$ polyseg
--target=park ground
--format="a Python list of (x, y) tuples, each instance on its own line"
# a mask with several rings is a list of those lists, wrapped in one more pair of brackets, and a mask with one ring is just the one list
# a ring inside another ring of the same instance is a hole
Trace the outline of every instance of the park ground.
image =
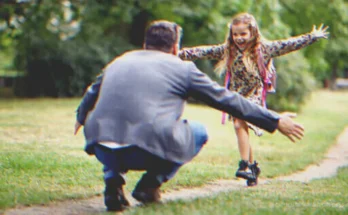
[[(163, 204), (144, 207), (132, 207), (123, 214), (210, 214), (211, 210), (216, 210), (222, 214), (231, 214), (231, 210), (236, 214), (267, 214), (271, 213), (284, 214), (302, 214), (314, 214), (324, 210), (326, 214), (344, 214), (348, 212), (347, 195), (348, 168), (343, 166), (347, 166), (348, 152), (348, 143), (347, 116), (348, 93), (340, 92), (334, 94), (330, 92), (322, 91), (315, 94), (309, 103), (310, 111), (307, 106), (299, 115), (309, 115), (309, 116), (297, 119), (306, 126), (306, 137), (299, 143), (293, 144), (278, 135), (265, 137), (266, 141), (256, 142), (255, 147), (257, 151), (267, 150), (257, 155), (263, 165), (263, 175), (258, 186), (250, 188), (246, 187), (244, 180), (237, 180), (232, 176), (236, 166), (229, 167), (232, 162), (220, 161), (220, 157), (231, 157), (230, 153), (225, 154), (221, 152), (227, 150), (224, 145), (214, 146), (208, 146), (202, 153), (203, 155), (194, 160), (192, 166), (189, 165), (179, 172), (177, 178), (163, 187)], [(99, 190), (92, 194), (72, 198), (67, 197), (59, 198), (52, 196), (50, 201), (37, 200), (27, 203), (23, 200), (19, 199), (15, 205), (4, 210), (4, 214), (105, 214), (102, 195), (102, 182), (99, 177), (97, 183), (88, 186), (85, 190)], [(33, 138), (41, 137), (41, 144), (36, 144), (35, 148), (45, 145), (45, 141), (52, 142), (53, 136), (40, 135), (33, 133)], [(186, 114), (192, 116), (191, 111), (200, 113), (197, 118), (204, 114), (207, 118), (207, 113), (205, 108), (195, 106)], [(213, 136), (211, 142), (218, 142), (225, 131), (213, 130)], [(130, 186), (126, 187), (127, 194), (131, 190), (136, 178), (130, 175)], [(215, 168), (212, 175), (202, 165)], [(28, 182), (38, 180), (33, 175), (29, 173)], [(130, 196), (129, 198), (134, 206), (138, 205)], [(1, 182), (5, 188), (10, 182)], [(20, 149), (11, 146), (13, 152)], [(9, 148), (4, 148), (3, 152), (10, 152)], [(7, 198), (14, 193), (8, 191)], [(286, 153), (279, 157), (274, 154)], [(40, 180), (45, 184), (45, 180), (43, 176)], [(278, 150), (276, 143), (282, 145)], [(69, 193), (64, 186), (60, 188)], [(23, 142), (19, 136), (17, 142)], [(92, 167), (92, 171), (101, 171)], [(20, 199), (24, 194), (17, 194)], [(70, 191), (78, 193), (79, 189)], [(48, 189), (41, 186), (42, 191)], [(214, 117), (221, 114), (213, 113)], [(63, 161), (62, 169), (66, 168)], [(40, 193), (40, 183), (37, 188)], [(324, 111), (329, 112), (325, 117)], [(7, 136), (7, 143), (11, 137)], [(80, 171), (78, 165), (75, 170)], [(336, 123), (331, 121), (336, 118)], [(7, 131), (12, 129), (7, 126)], [(285, 155), (290, 157), (283, 159)], [(29, 190), (35, 188), (29, 186)], [(50, 192), (55, 191), (51, 187)], [(47, 196), (41, 196), (43, 200)], [(62, 106), (68, 105), (63, 102)], [(63, 129), (62, 133), (68, 132)], [(21, 192), (19, 188), (15, 191)], [(217, 125), (213, 125), (210, 130)], [(14, 169), (11, 173), (16, 173)], [(70, 177), (68, 173), (65, 177)], [(77, 182), (74, 187), (78, 186)]]

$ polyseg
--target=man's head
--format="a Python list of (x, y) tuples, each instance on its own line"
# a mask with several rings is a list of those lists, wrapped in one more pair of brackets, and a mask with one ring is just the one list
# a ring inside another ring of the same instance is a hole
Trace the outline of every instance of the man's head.
[(158, 50), (176, 55), (177, 54), (179, 50), (179, 46), (181, 38), (181, 34), (182, 28), (178, 25), (176, 23), (163, 20), (158, 20), (160, 21), (155, 21), (150, 24), (147, 29), (145, 33), (145, 38), (144, 47), (145, 49)]

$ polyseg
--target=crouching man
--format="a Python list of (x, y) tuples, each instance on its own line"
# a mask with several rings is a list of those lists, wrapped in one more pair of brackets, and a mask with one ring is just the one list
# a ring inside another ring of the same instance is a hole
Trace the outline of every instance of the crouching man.
[(182, 60), (177, 56), (181, 34), (181, 27), (174, 23), (166, 21), (155, 21), (147, 28), (145, 37), (144, 50), (130, 51), (115, 59), (105, 67), (103, 73), (87, 90), (78, 108), (75, 129), (75, 135), (83, 124), (86, 141), (86, 152), (94, 155), (104, 166), (105, 196), (105, 204), (108, 211), (123, 211), (129, 204), (123, 192), (125, 181), (123, 175), (130, 170), (145, 170), (132, 193), (133, 197), (143, 203), (158, 202), (160, 198), (160, 188), (163, 183), (171, 179), (182, 165), (186, 164), (196, 156), (208, 139), (208, 135), (204, 125), (181, 118), (186, 100), (191, 97), (201, 101), (214, 108), (251, 123), (272, 133), (277, 129), (283, 134), (293, 140), (302, 138), (304, 130), (302, 126), (296, 123), (287, 115), (279, 115), (250, 102), (236, 93), (231, 92), (214, 82), (197, 68), (194, 63)]

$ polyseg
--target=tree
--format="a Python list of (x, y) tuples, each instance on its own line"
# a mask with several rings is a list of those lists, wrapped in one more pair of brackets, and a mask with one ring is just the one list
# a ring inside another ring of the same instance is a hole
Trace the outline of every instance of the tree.
[[(157, 19), (164, 19), (176, 22), (182, 26), (184, 30), (182, 45), (188, 46), (223, 43), (227, 32), (227, 24), (232, 16), (240, 12), (249, 12), (255, 16), (264, 36), (269, 39), (281, 39), (310, 31), (312, 24), (321, 24), (317, 21), (330, 25), (331, 33), (331, 39), (326, 42), (320, 42), (299, 52), (276, 59), (279, 86), (275, 95), (269, 97), (269, 106), (280, 109), (289, 108), (297, 110), (314, 87), (312, 73), (320, 80), (327, 78), (328, 70), (336, 65), (337, 71), (344, 67), (346, 54), (343, 44), (347, 43), (346, 35), (347, 13), (347, 1), (335, 0), (327, 7), (326, 0), (319, 0), (314, 3), (297, 0), (197, 0), (125, 0), (121, 1), (113, 0), (72, 0), (54, 1), (32, 0), (22, 1), (8, 0), (0, 5), (0, 25), (4, 26), (0, 31), (3, 37), (9, 38), (15, 52), (15, 60), (13, 64), (20, 70), (27, 71), (27, 78), (18, 88), (19, 95), (32, 96), (80, 96), (96, 75), (102, 71), (103, 66), (126, 51), (142, 47), (145, 29), (148, 23)], [(216, 61), (202, 61), (196, 62), (199, 67), (210, 76), (219, 80), (213, 71)], [(335, 19), (330, 18), (333, 13)]]
[(310, 30), (310, 26), (314, 24), (319, 25), (323, 23), (330, 27), (330, 36), (329, 40), (312, 46), (305, 50), (305, 57), (308, 58), (311, 66), (310, 70), (318, 80), (322, 81), (328, 78), (334, 79), (339, 75), (338, 71), (348, 66), (346, 60), (348, 52), (347, 48), (348, 42), (348, 7), (347, 0), (333, 0), (329, 3), (325, 0), (310, 1), (292, 0), (279, 0), (283, 6), (282, 17), (287, 20), (292, 27), (294, 34), (302, 33)]

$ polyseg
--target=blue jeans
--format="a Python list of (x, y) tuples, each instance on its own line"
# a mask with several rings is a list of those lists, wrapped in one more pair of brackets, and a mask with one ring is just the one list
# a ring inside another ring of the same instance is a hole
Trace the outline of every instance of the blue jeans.
[[(157, 180), (159, 184), (161, 184), (171, 179), (176, 173), (183, 163), (177, 163), (173, 162), (163, 159), (144, 150), (136, 146), (128, 146), (123, 148), (115, 149), (110, 149), (98, 144), (95, 147), (95, 154), (97, 158), (104, 166), (103, 170), (104, 172), (104, 180), (120, 177), (120, 173), (124, 173), (130, 170), (146, 170), (148, 174), (156, 175)], [(188, 122), (191, 128), (194, 136), (195, 148), (195, 156), (197, 155), (205, 143), (207, 142), (208, 138), (207, 132), (203, 124), (196, 122)]]

